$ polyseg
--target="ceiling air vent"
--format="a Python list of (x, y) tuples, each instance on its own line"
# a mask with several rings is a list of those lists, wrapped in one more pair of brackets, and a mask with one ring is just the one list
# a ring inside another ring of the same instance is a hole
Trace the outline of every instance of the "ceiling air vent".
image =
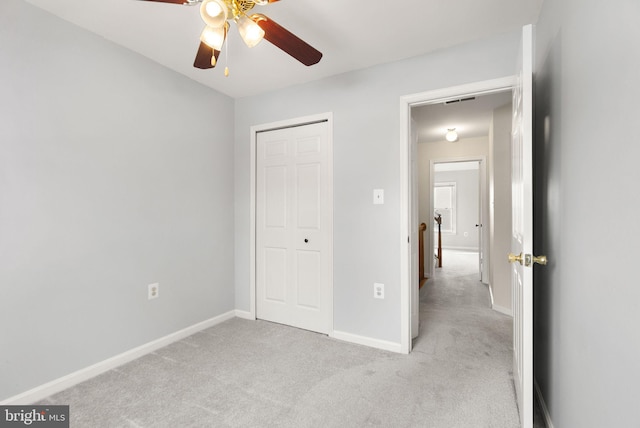
[(445, 105), (457, 103), (462, 102), (475, 100), (477, 98), (475, 97), (469, 97), (460, 99), (445, 101), (444, 103)]

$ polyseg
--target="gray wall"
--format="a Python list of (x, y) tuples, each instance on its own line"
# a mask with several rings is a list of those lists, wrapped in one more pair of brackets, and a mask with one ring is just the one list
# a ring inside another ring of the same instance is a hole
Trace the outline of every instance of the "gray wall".
[[(440, 182), (452, 182), (456, 183), (456, 233), (442, 233), (442, 244), (443, 248), (475, 251), (479, 251), (479, 230), (475, 225), (480, 222), (479, 189), (480, 184), (479, 169), (474, 170), (452, 171), (439, 171), (434, 173), (434, 185)], [(434, 224), (434, 232), (437, 236), (437, 228)], [(437, 245), (437, 237), (435, 241), (434, 249)]]
[(511, 314), (512, 306), (511, 275), (511, 266), (504, 261), (511, 248), (512, 223), (511, 218), (512, 214), (511, 197), (511, 151), (512, 107), (510, 102), (509, 104), (494, 110), (490, 136), (491, 166), (489, 176), (490, 183), (489, 200), (489, 251), (493, 261), (490, 265), (489, 272), (489, 281), (493, 298), (493, 308)]
[[(1, 400), (209, 318), (234, 309), (233, 284), (233, 147), (233, 101), (146, 59), (17, 0), (0, 1), (0, 395)], [(160, 282), (160, 299), (147, 301), (147, 283)]]
[[(400, 244), (407, 238), (400, 236), (400, 191), (399, 100), (404, 95), (512, 75), (515, 70), (518, 32), (451, 48), (428, 55), (348, 73), (271, 93), (236, 100), (235, 118), (236, 140), (235, 200), (236, 222), (236, 308), (249, 311), (250, 303), (249, 256), (249, 230), (250, 126), (296, 117), (330, 111), (334, 114), (334, 330), (399, 343), (400, 339)], [(372, 191), (376, 188), (385, 189), (385, 205), (376, 207), (372, 203)], [(385, 300), (373, 300), (372, 287), (374, 282), (385, 283)]]
[(535, 121), (535, 252), (549, 255), (550, 265), (534, 269), (535, 317), (535, 374), (556, 427), (638, 427), (640, 423), (640, 343), (638, 332), (640, 321), (640, 297), (637, 238), (640, 234), (640, 194), (637, 188), (640, 181), (640, 146), (635, 126), (639, 115), (640, 25), (640, 3), (636, 0), (613, 0), (605, 2), (588, 2), (573, 0), (545, 0), (536, 32)]

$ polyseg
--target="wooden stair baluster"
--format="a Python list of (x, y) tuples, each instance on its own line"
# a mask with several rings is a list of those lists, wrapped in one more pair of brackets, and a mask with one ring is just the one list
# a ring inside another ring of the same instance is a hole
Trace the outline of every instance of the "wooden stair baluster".
[(421, 223), (419, 227), (418, 241), (419, 253), (419, 287), (420, 289), (427, 279), (425, 276), (424, 257), (424, 233), (427, 228), (426, 223)]
[(442, 268), (442, 234), (441, 232), (442, 218), (441, 214), (438, 214), (435, 218), (435, 220), (438, 226), (438, 242), (437, 253), (436, 257), (438, 261), (438, 268)]

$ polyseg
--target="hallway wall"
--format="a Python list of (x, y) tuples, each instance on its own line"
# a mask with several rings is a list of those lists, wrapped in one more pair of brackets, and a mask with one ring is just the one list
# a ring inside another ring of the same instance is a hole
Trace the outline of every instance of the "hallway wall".
[(511, 190), (511, 150), (512, 108), (511, 103), (494, 111), (489, 140), (491, 154), (489, 203), (489, 245), (492, 262), (489, 268), (489, 283), (492, 292), (494, 309), (507, 314), (512, 314), (511, 266), (506, 262), (506, 256), (511, 250), (512, 221)]
[[(480, 137), (476, 138), (471, 138), (461, 139), (454, 144), (444, 141), (433, 143), (418, 143), (418, 184), (419, 206), (419, 223), (423, 222), (427, 224), (429, 230), (433, 231), (434, 226), (433, 217), (430, 206), (430, 189), (432, 185), (430, 174), (430, 166), (432, 161), (437, 160), (449, 160), (457, 158), (484, 157), (489, 160), (489, 142), (488, 137)], [(432, 254), (425, 250), (425, 272), (432, 272), (434, 265), (434, 260)], [(488, 208), (485, 215), (488, 219)], [(486, 184), (488, 189), (488, 173)]]
[[(456, 227), (455, 233), (442, 233), (442, 244), (443, 248), (464, 250), (477, 252), (479, 249), (479, 230), (475, 225), (480, 222), (479, 191), (479, 168), (474, 170), (452, 171), (438, 171), (434, 173), (434, 184), (441, 182), (452, 182), (456, 184), (456, 211), (455, 215)], [(432, 222), (429, 229), (434, 231), (434, 236), (437, 236), (437, 226)], [(434, 238), (435, 242), (434, 249), (437, 245), (437, 238)]]

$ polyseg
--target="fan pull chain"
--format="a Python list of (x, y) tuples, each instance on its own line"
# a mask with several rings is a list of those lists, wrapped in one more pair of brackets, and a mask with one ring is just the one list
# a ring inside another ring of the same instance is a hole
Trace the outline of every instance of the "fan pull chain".
[(228, 47), (229, 43), (226, 43), (225, 46), (225, 68), (224, 73), (225, 77), (227, 77), (229, 76), (228, 59)]

